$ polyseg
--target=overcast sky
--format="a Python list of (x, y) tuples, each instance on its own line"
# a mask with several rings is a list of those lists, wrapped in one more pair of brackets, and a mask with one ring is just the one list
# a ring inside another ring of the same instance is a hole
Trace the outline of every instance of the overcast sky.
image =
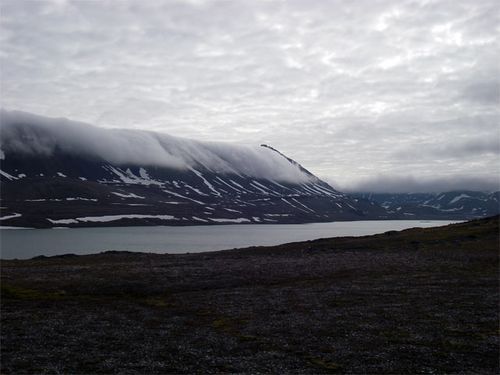
[(419, 191), (460, 188), (495, 189), (500, 175), (500, 73), (499, 64), (500, 4), (497, 0), (447, 1), (339, 1), (317, 0), (278, 1), (235, 0), (231, 1), (125, 1), (44, 1), (0, 0), (1, 107), (88, 122), (99, 126), (155, 130), (183, 137), (254, 144), (268, 143), (299, 162), (314, 173), (343, 189)]

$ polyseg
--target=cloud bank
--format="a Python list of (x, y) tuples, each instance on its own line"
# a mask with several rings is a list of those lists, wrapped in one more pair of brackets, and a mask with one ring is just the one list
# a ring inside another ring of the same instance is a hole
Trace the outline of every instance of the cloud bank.
[(62, 119), (48, 118), (23, 112), (0, 110), (0, 147), (8, 160), (9, 155), (19, 153), (42, 157), (48, 157), (57, 151), (102, 160), (119, 165), (159, 166), (177, 169), (202, 168), (215, 172), (237, 174), (279, 181), (296, 182), (304, 182), (313, 178), (300, 170), (298, 166), (291, 163), (276, 152), (260, 146), (253, 147), (242, 145), (235, 145), (219, 142), (202, 142), (155, 132), (126, 129), (105, 129), (79, 122)]
[(351, 185), (376, 176), (415, 176), (416, 180), (499, 175), (500, 166), (496, 140), (500, 139), (500, 66), (497, 59), (500, 46), (500, 3), (496, 0), (299, 0), (233, 1), (205, 0), (35, 1), (1, 0), (0, 25), (2, 106), (53, 117), (63, 116), (106, 127), (162, 131), (172, 135), (202, 140), (272, 145), (295, 160), (299, 160), (317, 175), (333, 180), (340, 185)]
[(497, 176), (486, 175), (468, 176), (439, 176), (424, 178), (407, 175), (400, 176), (386, 175), (378, 175), (364, 180), (357, 181), (355, 184), (339, 186), (332, 181), (331, 185), (345, 192), (363, 192), (386, 193), (434, 193), (461, 190), (480, 191), (491, 192), (500, 191), (500, 178)]

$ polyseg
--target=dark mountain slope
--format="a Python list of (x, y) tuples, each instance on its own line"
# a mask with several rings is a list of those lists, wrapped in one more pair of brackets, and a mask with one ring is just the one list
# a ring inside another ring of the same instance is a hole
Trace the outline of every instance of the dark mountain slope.
[(49, 119), (22, 113), (2, 111), (2, 125), (1, 196), (2, 202), (1, 225), (40, 227), (63, 226), (146, 225), (190, 225), (232, 223), (299, 223), (344, 220), (374, 219), (385, 216), (385, 209), (372, 202), (352, 198), (336, 190), (295, 162), (269, 146), (251, 148), (220, 143), (204, 143), (153, 133), (137, 131), (107, 130), (65, 120)]

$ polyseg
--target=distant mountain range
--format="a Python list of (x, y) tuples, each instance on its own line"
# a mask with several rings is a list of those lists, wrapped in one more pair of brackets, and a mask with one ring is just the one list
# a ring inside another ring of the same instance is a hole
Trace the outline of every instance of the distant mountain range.
[(361, 193), (351, 194), (352, 197), (367, 200), (383, 207), (391, 218), (398, 219), (451, 219), (464, 220), (497, 215), (500, 211), (500, 192), (454, 191), (449, 192), (435, 193), (401, 193), (397, 194), (385, 193)]
[(492, 215), (499, 212), (498, 201), (499, 193), (456, 192), (439, 194), (376, 194), (364, 193), (348, 195), (336, 190), (293, 160), (268, 145), (253, 147), (231, 145), (226, 143), (202, 142), (147, 131), (116, 129), (104, 129), (64, 119), (51, 119), (22, 112), (2, 110), (0, 114), (0, 196), (1, 200), (0, 221), (1, 226), (19, 226), (43, 228), (60, 227), (147, 225), (202, 225), (232, 223), (295, 223), (387, 219), (465, 219)]

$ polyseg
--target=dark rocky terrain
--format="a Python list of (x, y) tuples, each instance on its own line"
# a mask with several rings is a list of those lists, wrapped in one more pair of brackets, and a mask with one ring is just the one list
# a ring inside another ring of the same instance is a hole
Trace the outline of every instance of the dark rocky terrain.
[(499, 374), (499, 316), (498, 312), (499, 216), (492, 218), (441, 227), (390, 232), (373, 236), (325, 239), (270, 247), (260, 247), (201, 254), (165, 255), (142, 253), (110, 252), (85, 256), (70, 255), (36, 259), (1, 261), (1, 372), (5, 374), (40, 373), (117, 373), (128, 374), (163, 373), (398, 373), (436, 373)]

